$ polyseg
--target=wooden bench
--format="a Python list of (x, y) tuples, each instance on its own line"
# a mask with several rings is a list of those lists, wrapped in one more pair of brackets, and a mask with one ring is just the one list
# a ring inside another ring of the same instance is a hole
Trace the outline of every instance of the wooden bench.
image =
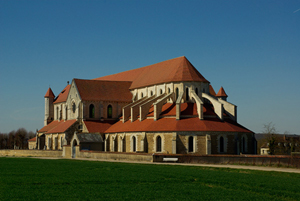
[(178, 160), (178, 158), (163, 158), (163, 162), (177, 162)]

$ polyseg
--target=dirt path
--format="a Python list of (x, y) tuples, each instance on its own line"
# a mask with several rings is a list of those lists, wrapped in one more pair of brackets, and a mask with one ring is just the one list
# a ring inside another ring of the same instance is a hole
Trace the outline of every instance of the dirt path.
[[(72, 160), (82, 160), (95, 161), (114, 162), (130, 163), (147, 164), (166, 165), (173, 165), (192, 166), (208, 167), (223, 168), (242, 169), (252, 170), (267, 171), (287, 172), (288, 173), (300, 173), (300, 169), (292, 168), (288, 168), (270, 167), (256, 166), (236, 165), (231, 165), (211, 164), (198, 164), (178, 163), (167, 163), (147, 162), (127, 161), (107, 160), (100, 159), (84, 158), (77, 158), (75, 159), (69, 159)], [(43, 157), (34, 157), (32, 158), (47, 159), (67, 159), (65, 158)]]

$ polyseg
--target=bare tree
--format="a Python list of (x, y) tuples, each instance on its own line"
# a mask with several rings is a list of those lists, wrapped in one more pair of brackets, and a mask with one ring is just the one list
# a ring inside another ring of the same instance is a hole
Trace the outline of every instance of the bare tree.
[(273, 155), (275, 154), (276, 138), (277, 131), (274, 124), (271, 122), (268, 123), (263, 125), (264, 129), (263, 133), (267, 135), (266, 140), (267, 140), (270, 154)]

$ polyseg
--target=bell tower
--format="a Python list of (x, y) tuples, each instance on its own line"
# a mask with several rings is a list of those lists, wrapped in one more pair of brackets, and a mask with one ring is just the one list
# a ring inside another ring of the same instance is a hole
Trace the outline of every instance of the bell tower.
[(44, 97), (45, 99), (45, 111), (44, 126), (45, 126), (52, 122), (54, 118), (54, 109), (53, 104), (55, 96), (53, 92), (49, 86), (49, 90), (48, 88), (47, 92)]

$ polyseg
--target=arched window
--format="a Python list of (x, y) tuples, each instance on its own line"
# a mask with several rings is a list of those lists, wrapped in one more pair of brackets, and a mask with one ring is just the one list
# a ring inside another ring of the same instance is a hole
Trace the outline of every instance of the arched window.
[(188, 139), (188, 152), (194, 152), (194, 137), (192, 136), (191, 135)]
[(141, 98), (143, 98), (143, 93), (141, 93)]
[(220, 152), (223, 153), (224, 151), (224, 138), (222, 136), (219, 138), (219, 142)]
[(246, 152), (245, 151), (245, 138), (243, 136), (242, 141), (242, 153)]
[(186, 88), (186, 101), (189, 101), (189, 88)]
[(57, 120), (59, 120), (59, 107), (56, 107), (56, 110)]
[(168, 87), (168, 93), (172, 92), (171, 91), (170, 87), (169, 89)]
[(198, 88), (195, 88), (195, 92), (198, 96)]
[(112, 106), (110, 105), (108, 105), (107, 110), (107, 118), (112, 118)]
[(160, 96), (163, 92), (162, 89), (160, 89)]
[(65, 110), (65, 118), (67, 121), (68, 117), (68, 107), (66, 105)]
[(153, 95), (153, 91), (152, 90), (150, 94), (151, 94), (152, 97)]
[(247, 151), (247, 141), (246, 136), (243, 136), (241, 142), (242, 144), (241, 145), (242, 153), (246, 153)]
[(134, 135), (132, 138), (132, 151), (135, 152), (136, 152), (136, 138)]
[(161, 152), (162, 150), (162, 140), (160, 136), (159, 135), (156, 139), (156, 152)]
[(60, 137), (61, 149), (63, 146), (63, 137), (62, 136)]
[(95, 108), (93, 104), (92, 103), (89, 107), (89, 117), (91, 118), (95, 118)]
[(59, 119), (60, 121), (62, 118), (62, 105), (60, 110), (58, 111), (60, 111), (59, 114), (60, 112)]
[(176, 101), (177, 101), (179, 94), (179, 89), (177, 87), (175, 90), (175, 95)]
[(74, 101), (72, 104), (72, 110), (74, 114), (76, 110), (76, 105)]

